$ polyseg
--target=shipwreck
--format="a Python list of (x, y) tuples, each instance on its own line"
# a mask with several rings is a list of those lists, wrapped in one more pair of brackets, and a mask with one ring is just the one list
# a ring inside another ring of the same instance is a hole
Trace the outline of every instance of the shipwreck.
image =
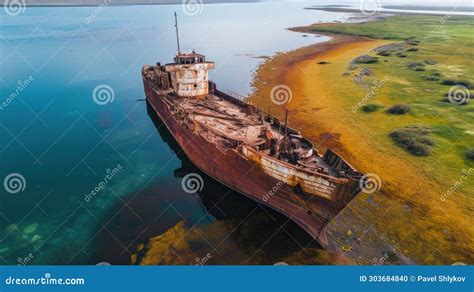
[(196, 52), (182, 53), (179, 46), (178, 28), (176, 23), (178, 50), (173, 62), (168, 64), (144, 65), (142, 69), (142, 75), (147, 101), (163, 122), (189, 159), (201, 170), (217, 181), (242, 194), (283, 214), (295, 222), (320, 243), (323, 247), (327, 247), (327, 240), (323, 229), (360, 191), (359, 180), (363, 175), (337, 154), (328, 148), (323, 155), (296, 129), (288, 126), (288, 111), (283, 121), (255, 107), (236, 94), (219, 90), (216, 84), (209, 80), (208, 71), (214, 68), (214, 63), (206, 60), (205, 56)]

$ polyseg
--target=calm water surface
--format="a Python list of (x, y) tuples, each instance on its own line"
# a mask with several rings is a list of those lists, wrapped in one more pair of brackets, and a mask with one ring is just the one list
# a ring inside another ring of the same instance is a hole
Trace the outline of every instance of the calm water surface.
[[(206, 5), (201, 14), (190, 16), (183, 14), (180, 6), (139, 6), (107, 7), (98, 12), (93, 8), (27, 8), (23, 15), (11, 17), (0, 11), (0, 102), (6, 102), (0, 110), (0, 182), (11, 173), (20, 174), (24, 179), (23, 190), (13, 194), (0, 187), (0, 264), (16, 264), (26, 262), (36, 264), (94, 264), (101, 262), (128, 264), (138, 245), (184, 221), (187, 228), (208, 226), (225, 220), (220, 243), (224, 246), (230, 244), (235, 247), (224, 257), (215, 257), (214, 263), (271, 263), (312, 243), (300, 229), (285, 218), (225, 188), (198, 171), (181, 153), (179, 148), (154, 114), (147, 111), (140, 73), (142, 65), (171, 61), (176, 50), (173, 11), (180, 13), (182, 49), (189, 50), (196, 49), (217, 64), (210, 77), (220, 86), (243, 94), (250, 94), (252, 73), (261, 61), (258, 57), (289, 50), (327, 39), (313, 36), (305, 37), (284, 28), (322, 21), (344, 20), (349, 14), (304, 10), (306, 3), (266, 3), (262, 4), (224, 4)], [(196, 194), (187, 194), (181, 187), (181, 177), (194, 171), (204, 178), (204, 188)], [(93, 91), (99, 85), (107, 85), (113, 92), (114, 100), (101, 106), (93, 101)], [(216, 244), (204, 232), (200, 249), (205, 253), (216, 248)], [(271, 234), (265, 234), (260, 228), (270, 228)], [(273, 228), (257, 224), (263, 220)], [(101, 189), (94, 195), (89, 195), (96, 187)], [(249, 225), (246, 230), (234, 230)]]

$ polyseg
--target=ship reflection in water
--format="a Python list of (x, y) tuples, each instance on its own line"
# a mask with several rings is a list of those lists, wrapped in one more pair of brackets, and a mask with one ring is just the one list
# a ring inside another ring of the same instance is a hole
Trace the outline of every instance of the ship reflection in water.
[[(169, 146), (181, 162), (181, 167), (174, 170), (174, 176), (180, 180), (188, 174), (198, 174), (202, 179), (202, 188), (194, 194), (189, 194), (181, 190), (177, 190), (165, 184), (156, 184), (144, 189), (137, 194), (129, 195), (133, 200), (126, 202), (130, 208), (126, 208), (110, 223), (107, 231), (102, 231), (99, 240), (102, 244), (94, 258), (114, 264), (166, 264), (170, 265), (219, 264), (271, 264), (296, 258), (298, 262), (326, 264), (330, 262), (325, 251), (321, 250), (317, 242), (295, 223), (279, 213), (227, 188), (200, 171), (186, 156), (160, 119), (147, 103), (147, 112), (161, 137)], [(182, 201), (192, 200), (201, 206), (201, 213), (195, 214), (195, 210)], [(140, 210), (140, 214), (135, 214), (133, 210)], [(115, 209), (124, 208), (122, 204)], [(156, 206), (162, 206), (160, 211)]]

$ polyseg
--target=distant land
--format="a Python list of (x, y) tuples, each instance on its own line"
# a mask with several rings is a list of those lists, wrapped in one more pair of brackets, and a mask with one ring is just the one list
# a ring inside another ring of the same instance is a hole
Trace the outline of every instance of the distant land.
[(383, 5), (383, 8), (387, 9), (408, 10), (420, 10), (441, 11), (451, 11), (456, 12), (454, 11), (465, 12), (474, 12), (474, 7), (472, 6), (464, 6), (454, 5), (450, 4), (450, 5), (437, 6), (429, 5)]
[[(443, 6), (415, 5), (383, 5), (380, 10), (381, 13), (402, 14), (429, 14), (430, 10), (434, 14), (439, 14), (448, 12), (453, 13), (471, 15), (474, 11), (474, 7), (470, 6), (461, 6), (447, 5)], [(306, 9), (311, 9), (335, 12), (357, 13), (361, 12), (359, 8), (355, 6), (341, 5), (318, 5), (309, 7)]]
[[(25, 0), (26, 6), (85, 6), (116, 5), (161, 5), (182, 4), (184, 0), (74, 0), (70, 1), (64, 0)], [(474, 12), (474, 7), (470, 6), (463, 6), (450, 4), (444, 5), (433, 5), (412, 4), (408, 5), (382, 5), (382, 9), (405, 10), (410, 10), (421, 11), (425, 10), (434, 11), (471, 12)], [(321, 5), (310, 7), (312, 9), (316, 9), (337, 12), (359, 12), (358, 6), (342, 5), (332, 4), (334, 5)], [(271, 0), (202, 0), (202, 3), (208, 4), (219, 3), (248, 3), (275, 2)], [(0, 3), (4, 4), (9, 2), (9, 0), (2, 0)], [(188, 0), (185, 3), (193, 2)]]

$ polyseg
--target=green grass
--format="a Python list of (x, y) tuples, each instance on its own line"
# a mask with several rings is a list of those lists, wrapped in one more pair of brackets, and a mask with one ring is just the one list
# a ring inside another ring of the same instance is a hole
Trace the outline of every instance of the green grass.
[[(439, 164), (445, 175), (454, 179), (457, 170), (473, 165), (471, 160), (466, 158), (466, 151), (474, 148), (474, 96), (468, 104), (460, 105), (450, 103), (445, 96), (453, 86), (460, 85), (471, 88), (474, 81), (474, 41), (472, 30), (474, 23), (473, 17), (453, 16), (446, 21), (440, 16), (399, 15), (382, 19), (382, 20), (350, 25), (344, 24), (317, 25), (310, 29), (315, 32), (326, 32), (338, 34), (348, 34), (380, 39), (388, 39), (399, 45), (366, 54), (382, 60), (378, 62), (366, 64), (376, 73), (371, 78), (380, 80), (384, 75), (389, 78), (382, 90), (383, 96), (378, 98), (378, 103), (388, 108), (394, 104), (402, 104), (409, 107), (409, 113), (397, 117), (397, 123), (388, 123), (389, 127), (381, 127), (374, 131), (384, 131), (387, 136), (398, 129), (415, 124), (437, 129), (443, 128), (443, 131), (433, 131), (431, 138), (434, 142), (434, 155), (433, 160), (426, 160), (426, 164)], [(388, 118), (382, 115), (370, 116), (369, 123), (386, 124)], [(456, 147), (464, 150), (455, 152), (457, 157), (456, 161), (443, 164), (448, 156), (451, 160), (453, 155), (443, 155), (443, 153), (452, 153)], [(368, 107), (360, 113), (377, 111), (378, 107)], [(446, 176), (436, 176), (439, 181), (446, 180)], [(451, 169), (454, 165), (458, 169)]]
[[(465, 223), (472, 219), (474, 180), (472, 176), (462, 181), (462, 185), (443, 203), (439, 197), (461, 180), (462, 173), (474, 166), (474, 85), (474, 17), (451, 16), (444, 24), (441, 16), (400, 15), (377, 21), (355, 24), (342, 23), (311, 26), (312, 31), (339, 34), (349, 34), (387, 40), (398, 45), (385, 47), (377, 51), (363, 52), (363, 54), (378, 58), (379, 62), (364, 65), (372, 71), (373, 75), (363, 77), (369, 86), (378, 80), (386, 79), (385, 83), (370, 100), (380, 107), (367, 105), (369, 110), (357, 111), (351, 118), (355, 129), (367, 137), (366, 150), (386, 154), (387, 161), (370, 161), (371, 153), (365, 153), (373, 168), (379, 171), (385, 184), (381, 191), (386, 197), (378, 195), (381, 203), (394, 206), (386, 214), (397, 214), (394, 210), (402, 209), (399, 202), (411, 202), (414, 212), (405, 215), (413, 233), (404, 234), (408, 224), (401, 219), (379, 224), (376, 219), (365, 218), (405, 249), (405, 253), (425, 263), (448, 264), (458, 261), (473, 262), (474, 247), (466, 244), (474, 234), (474, 229)], [(328, 73), (326, 78), (333, 78), (332, 97), (343, 103), (339, 108), (351, 107), (367, 94), (367, 90), (354, 83), (353, 76), (348, 76), (343, 80)], [(399, 160), (416, 169), (416, 173), (406, 177), (386, 172), (376, 163), (395, 163)], [(471, 96), (469, 102), (454, 104), (448, 100), (447, 93), (462, 87), (463, 94)], [(381, 107), (388, 109), (394, 105), (408, 105), (409, 111), (402, 115), (388, 113), (377, 109)], [(445, 235), (446, 230), (450, 230), (450, 236)], [(345, 63), (340, 66), (349, 66)]]
[[(381, 39), (398, 40), (407, 40), (410, 45), (415, 46), (422, 46), (426, 43), (444, 43), (454, 39), (465, 43), (472, 42), (472, 28), (473, 22), (472, 18), (466, 17), (452, 17), (443, 25), (441, 21), (443, 16), (427, 16), (405, 15), (400, 15), (387, 18), (381, 21), (347, 25), (342, 23), (340, 24), (324, 26), (319, 26), (312, 31), (316, 31), (355, 35)], [(468, 47), (463, 50), (469, 51)]]

